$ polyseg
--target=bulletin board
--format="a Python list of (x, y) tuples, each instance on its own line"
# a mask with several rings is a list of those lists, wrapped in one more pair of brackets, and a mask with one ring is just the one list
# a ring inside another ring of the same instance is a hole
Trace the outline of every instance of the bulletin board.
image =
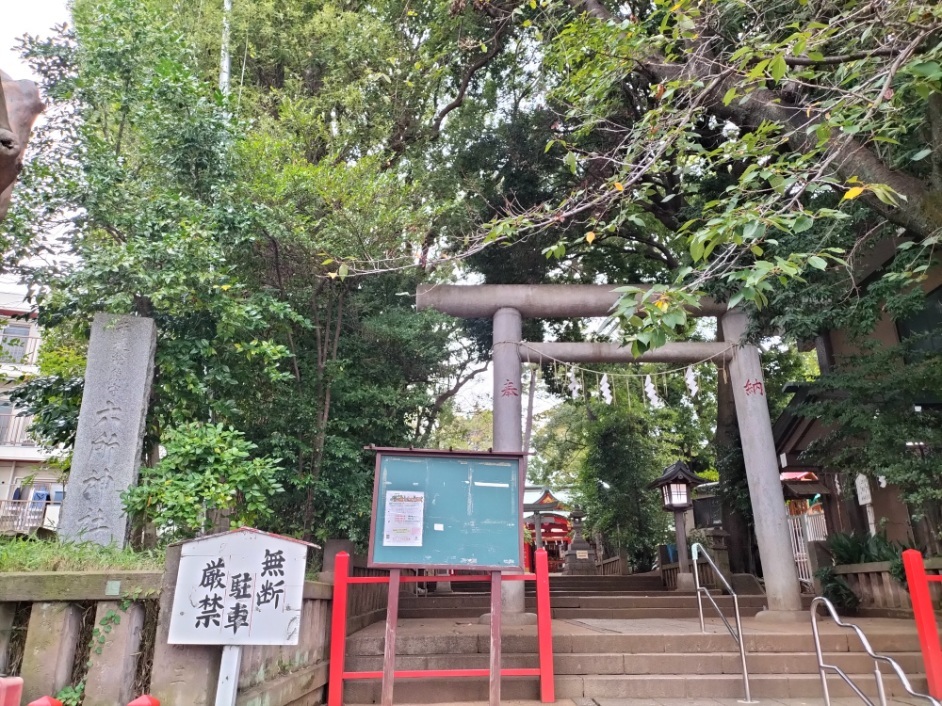
[(520, 453), (493, 453), (385, 448), (373, 448), (377, 452), (368, 561), (369, 566), (380, 568), (432, 567), (458, 569), (522, 569), (522, 525), (523, 478)]

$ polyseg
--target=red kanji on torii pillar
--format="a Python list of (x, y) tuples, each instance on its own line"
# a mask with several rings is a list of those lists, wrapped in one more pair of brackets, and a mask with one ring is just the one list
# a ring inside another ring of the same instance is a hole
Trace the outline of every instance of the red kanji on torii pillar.
[[(609, 316), (620, 295), (613, 285), (423, 285), (417, 291), (417, 310), (431, 309), (462, 318), (493, 318), (493, 349), (494, 377), (493, 418), (495, 451), (522, 451), (521, 367), (523, 362), (664, 362), (682, 364), (711, 361), (716, 364), (728, 364), (732, 384), (768, 601), (767, 617), (786, 619), (801, 610), (800, 587), (789, 537), (785, 507), (758, 349), (753, 345), (742, 342), (747, 322), (746, 313), (705, 297), (689, 311), (693, 315), (718, 317), (726, 342), (675, 342), (634, 357), (629, 348), (603, 343), (526, 342), (522, 340), (522, 318), (569, 318)], [(523, 584), (506, 581), (504, 588), (504, 610), (511, 614), (524, 614)], [(504, 394), (513, 388), (518, 394)]]

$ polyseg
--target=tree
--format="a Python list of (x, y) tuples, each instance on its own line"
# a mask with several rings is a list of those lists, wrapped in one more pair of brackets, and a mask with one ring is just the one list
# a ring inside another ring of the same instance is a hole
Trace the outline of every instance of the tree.
[(936, 552), (939, 546), (939, 508), (942, 501), (942, 464), (937, 453), (942, 446), (942, 412), (938, 405), (937, 392), (942, 384), (942, 357), (937, 351), (927, 350), (925, 335), (906, 339), (899, 347), (878, 349), (873, 345), (863, 346), (860, 354), (839, 359), (833, 371), (817, 379), (810, 387), (807, 402), (798, 409), (800, 415), (817, 419), (826, 431), (822, 438), (812, 444), (805, 453), (809, 461), (843, 474), (842, 484), (850, 488), (857, 473), (863, 473), (883, 484), (889, 483), (899, 487), (901, 497), (918, 519), (929, 518), (927, 525)]
[(144, 468), (139, 484), (129, 489), (124, 498), (125, 506), (141, 522), (151, 520), (164, 540), (175, 540), (196, 536), (210, 529), (216, 512), (225, 512), (232, 526), (256, 526), (268, 520), (273, 513), (271, 499), (284, 490), (277, 480), (279, 459), (264, 457), (249, 458), (256, 446), (245, 439), (242, 433), (216, 425), (193, 423), (167, 430), (163, 436), (165, 455), (153, 468)]
[[(247, 436), (254, 458), (282, 458), (277, 480), (286, 493), (268, 499), (274, 512), (254, 514), (270, 528), (322, 538), (344, 532), (353, 539), (365, 538), (372, 462), (363, 448), (369, 444), (406, 446), (415, 439), (417, 419), (427, 428), (437, 413), (432, 391), (461, 367), (449, 359), (454, 327), (436, 314), (415, 315), (400, 294), (419, 283), (411, 273), (389, 272), (367, 280), (347, 277), (347, 257), (378, 259), (412, 227), (419, 188), (382, 173), (380, 160), (369, 155), (381, 135), (356, 130), (360, 116), (348, 115), (350, 131), (326, 127), (318, 134), (323, 150), (299, 139), (322, 109), (347, 114), (337, 100), (352, 100), (347, 79), (338, 75), (333, 92), (302, 83), (293, 91), (270, 83), (260, 68), (259, 85), (223, 97), (197, 61), (204, 50), (181, 30), (193, 16), (183, 13), (168, 25), (161, 1), (85, 0), (75, 5), (75, 32), (63, 31), (48, 41), (27, 41), (27, 54), (41, 72), (52, 107), (8, 223), (16, 246), (7, 260), (42, 290), (40, 315), (43, 325), (87, 340), (90, 315), (99, 310), (152, 316), (158, 325), (156, 373), (147, 426), (151, 465), (166, 431), (197, 423), (230, 426)], [(70, 443), (82, 385), (73, 376), (46, 366), (58, 377), (35, 380), (29, 399), (51, 441)], [(314, 14), (319, 31), (334, 30), (335, 13), (297, 4), (295, 11)], [(47, 266), (34, 257), (56, 244), (71, 258)], [(178, 483), (197, 483), (201, 472), (195, 468)], [(186, 474), (185, 465), (172, 465), (167, 474)], [(354, 71), (349, 65), (327, 63), (338, 71)], [(60, 235), (54, 244), (42, 235), (51, 231)], [(277, 44), (280, 34), (259, 32)], [(261, 25), (277, 18), (263, 14)], [(369, 80), (358, 89), (373, 91)], [(344, 26), (356, 26), (351, 13)]]
[(663, 510), (657, 493), (646, 488), (660, 474), (663, 458), (652, 435), (653, 429), (642, 416), (617, 409), (600, 409), (598, 421), (590, 427), (586, 442), (587, 451), (584, 464), (578, 477), (577, 488), (587, 514), (586, 524), (590, 529), (603, 535), (612, 546), (625, 549), (632, 564), (640, 571), (651, 570), (657, 557), (657, 546), (665, 541), (667, 517)]
[[(550, 144), (581, 180), (563, 201), (524, 208), (492, 225), (492, 239), (526, 236), (571, 223), (596, 236), (620, 232), (629, 221), (650, 232), (664, 226), (681, 236), (684, 250), (674, 252), (673, 286), (645, 294), (628, 292), (620, 311), (636, 348), (659, 345), (685, 319), (681, 307), (705, 290), (762, 308), (781, 284), (813, 271), (841, 267), (839, 259), (877, 237), (902, 236), (917, 243), (899, 270), (909, 278), (920, 278), (937, 242), (942, 219), (938, 196), (942, 171), (942, 74), (938, 36), (942, 12), (936, 3), (888, 3), (862, 8), (814, 3), (778, 3), (748, 9), (736, 3), (625, 3), (611, 6), (599, 0), (573, 0), (567, 5), (548, 1), (519, 12), (530, 21), (533, 41), (540, 44), (549, 96), (563, 108)], [(829, 246), (827, 233), (847, 221), (854, 222), (851, 243)], [(864, 226), (867, 215), (876, 215), (889, 225)], [(783, 247), (778, 241), (789, 234), (802, 235)], [(561, 253), (571, 242), (561, 242), (555, 251)]]

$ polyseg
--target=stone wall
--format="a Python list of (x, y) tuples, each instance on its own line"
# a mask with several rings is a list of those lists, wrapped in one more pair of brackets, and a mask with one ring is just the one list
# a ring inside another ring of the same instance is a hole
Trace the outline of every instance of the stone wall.
[[(165, 571), (18, 573), (0, 574), (0, 675), (21, 675), (25, 681), (24, 703), (55, 693), (69, 685), (85, 682), (84, 706), (118, 706), (143, 693), (150, 693), (166, 704), (208, 705), (214, 703), (221, 647), (166, 645), (171, 602), (180, 548), (170, 547)], [(317, 704), (326, 701), (332, 585), (308, 581), (305, 586), (302, 628), (298, 646), (256, 646), (243, 648), (238, 697), (238, 706), (279, 706), (298, 703)], [(385, 617), (386, 584), (352, 586), (348, 611), (348, 634)], [(361, 562), (354, 562), (353, 575), (376, 575)]]

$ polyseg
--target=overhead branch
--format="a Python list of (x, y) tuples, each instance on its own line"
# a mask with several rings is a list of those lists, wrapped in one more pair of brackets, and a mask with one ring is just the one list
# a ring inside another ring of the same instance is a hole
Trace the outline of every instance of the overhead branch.
[[(647, 57), (640, 59), (636, 68), (660, 83), (682, 80), (704, 86), (697, 98), (700, 105), (714, 115), (731, 121), (748, 129), (756, 128), (765, 122), (784, 126), (790, 148), (803, 154), (818, 149), (819, 139), (814, 128), (826, 119), (822, 112), (809, 106), (790, 103), (779, 92), (759, 87), (726, 104), (723, 99), (730, 90), (740, 88), (743, 78), (740, 72), (700, 53), (692, 54), (686, 63), (669, 62), (663, 55), (652, 50)], [(843, 179), (855, 178), (864, 183), (886, 184), (904, 199), (898, 206), (888, 205), (868, 192), (861, 198), (868, 206), (891, 222), (905, 228), (918, 237), (928, 237), (942, 227), (942, 212), (933, 202), (926, 186), (920, 179), (890, 167), (865, 143), (837, 129), (832, 129), (827, 140), (827, 154), (834, 174)], [(612, 20), (613, 14), (597, 0), (569, 0), (571, 6), (602, 21)]]
[(431, 136), (434, 140), (439, 137), (444, 118), (463, 104), (472, 80), (477, 72), (488, 65), (500, 52), (503, 48), (507, 31), (511, 25), (510, 17), (508, 17), (501, 21), (491, 41), (489, 50), (468, 66), (462, 78), (457, 95), (451, 102), (439, 111), (432, 126)]
[(837, 65), (854, 61), (877, 57), (889, 57), (898, 55), (900, 51), (894, 48), (885, 48), (869, 51), (862, 51), (838, 55), (824, 56), (816, 58), (806, 57), (784, 57), (785, 65), (794, 66), (808, 66)]
[[(446, 403), (457, 395), (465, 385), (479, 375), (487, 370), (488, 366), (486, 364), (480, 367), (470, 370), (463, 378), (460, 373), (454, 385), (440, 393), (423, 416), (423, 419), (426, 423), (425, 428), (417, 442), (420, 447), (426, 444), (434, 426), (436, 419)], [(466, 365), (462, 367), (462, 372), (466, 367)]]

